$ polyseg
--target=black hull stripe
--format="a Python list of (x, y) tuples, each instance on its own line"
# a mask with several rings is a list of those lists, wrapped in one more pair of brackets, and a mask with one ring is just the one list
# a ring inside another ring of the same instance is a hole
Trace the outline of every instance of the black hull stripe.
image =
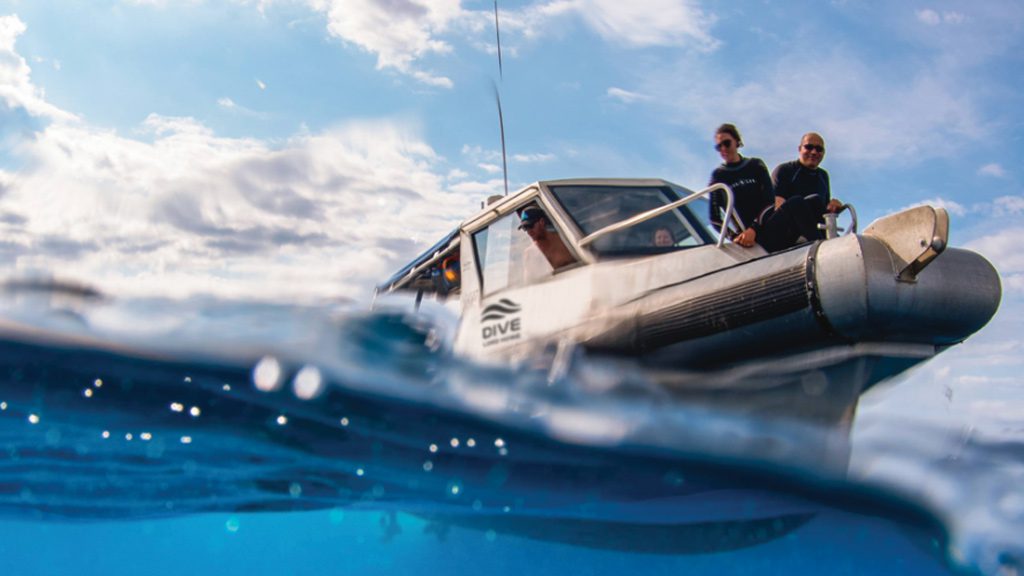
[(811, 295), (807, 277), (808, 269), (805, 263), (753, 281), (731, 286), (715, 293), (686, 300), (661, 310), (641, 316), (638, 321), (637, 344), (642, 349), (653, 349), (683, 341), (712, 335), (806, 309), (811, 306)]

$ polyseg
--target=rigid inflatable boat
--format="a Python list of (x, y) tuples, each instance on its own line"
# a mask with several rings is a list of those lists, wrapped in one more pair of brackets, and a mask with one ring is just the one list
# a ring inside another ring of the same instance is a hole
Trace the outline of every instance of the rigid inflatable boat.
[[(497, 198), (379, 286), (377, 294), (405, 291), (460, 299), (461, 316), (452, 351), (480, 361), (546, 366), (554, 375), (567, 369), (580, 354), (627, 359), (646, 368), (650, 377), (676, 395), (763, 412), (785, 412), (830, 422), (850, 417), (860, 394), (875, 384), (928, 359), (977, 332), (994, 315), (1001, 297), (1000, 277), (990, 263), (974, 252), (948, 247), (949, 219), (944, 209), (921, 205), (880, 219), (857, 234), (855, 211), (844, 235), (831, 217), (826, 218), (827, 237), (770, 254), (757, 246), (745, 248), (727, 241), (729, 227), (715, 231), (708, 219), (708, 196), (717, 189), (727, 194), (727, 221), (743, 229), (732, 208), (732, 191), (722, 184), (695, 192), (660, 179), (577, 179), (537, 182), (507, 196)], [(539, 210), (547, 222), (543, 241), (532, 240), (523, 223)]]

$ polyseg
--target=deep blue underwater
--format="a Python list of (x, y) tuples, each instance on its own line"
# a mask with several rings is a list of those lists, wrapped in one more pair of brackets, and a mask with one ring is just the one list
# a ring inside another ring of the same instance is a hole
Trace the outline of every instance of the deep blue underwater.
[(926, 420), (883, 423), (855, 436), (848, 426), (824, 428), (794, 419), (766, 418), (678, 401), (645, 381), (643, 371), (626, 363), (581, 358), (575, 371), (555, 379), (542, 370), (473, 364), (446, 351), (451, 328), (440, 318), (401, 308), (360, 309), (352, 306), (301, 306), (216, 300), (113, 300), (85, 289), (25, 284), (0, 294), (0, 573), (24, 575), (104, 574), (279, 575), (352, 574), (1019, 574), (1024, 556), (1024, 445), (947, 435)]

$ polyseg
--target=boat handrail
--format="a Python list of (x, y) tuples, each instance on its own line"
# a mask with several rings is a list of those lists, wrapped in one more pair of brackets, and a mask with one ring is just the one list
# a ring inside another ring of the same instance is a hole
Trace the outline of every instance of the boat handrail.
[(728, 185), (721, 183), (717, 183), (699, 191), (694, 192), (683, 198), (638, 214), (600, 229), (586, 236), (579, 241), (580, 246), (587, 246), (603, 236), (626, 229), (656, 217), (719, 190), (723, 191), (727, 196), (726, 212), (716, 246), (721, 247), (724, 243), (726, 233), (728, 229), (728, 223), (734, 214), (733, 193)]

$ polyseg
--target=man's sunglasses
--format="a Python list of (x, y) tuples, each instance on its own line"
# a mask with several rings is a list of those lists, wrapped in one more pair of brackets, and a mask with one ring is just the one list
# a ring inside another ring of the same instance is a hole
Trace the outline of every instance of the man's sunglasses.
[(731, 148), (734, 142), (734, 141), (730, 139), (726, 139), (714, 145), (715, 150), (720, 151), (724, 148)]
[(810, 152), (811, 151), (822, 153), (824, 153), (825, 149), (824, 146), (817, 145), (811, 144), (804, 144), (803, 149)]

